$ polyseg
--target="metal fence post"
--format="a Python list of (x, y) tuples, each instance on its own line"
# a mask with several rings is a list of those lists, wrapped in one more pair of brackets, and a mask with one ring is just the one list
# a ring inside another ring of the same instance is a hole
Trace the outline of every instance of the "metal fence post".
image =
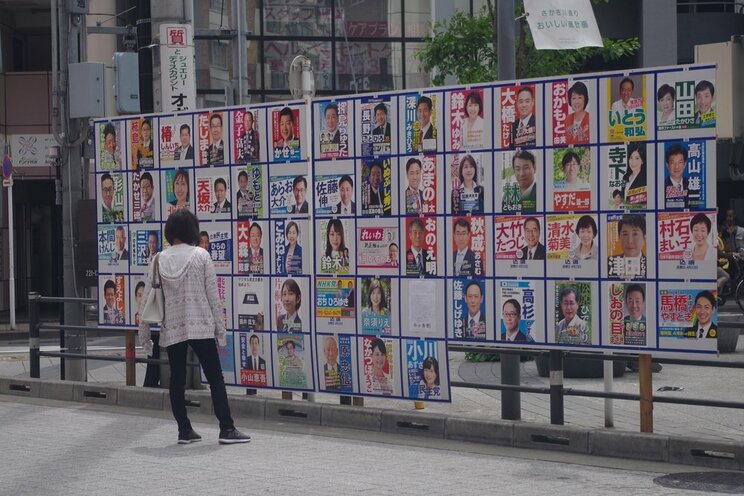
[(135, 360), (136, 356), (135, 343), (135, 330), (129, 329), (125, 332), (125, 370), (126, 386), (136, 386), (136, 364)]
[(563, 383), (563, 352), (559, 350), (551, 350), (549, 353), (549, 363), (550, 375), (549, 379), (550, 385), (550, 408), (551, 424), (558, 425), (564, 425), (564, 406)]
[(40, 346), (39, 315), (40, 299), (41, 295), (36, 292), (28, 292), (29, 323), (29, 346), (30, 378), (40, 378), (40, 354), (39, 356)]

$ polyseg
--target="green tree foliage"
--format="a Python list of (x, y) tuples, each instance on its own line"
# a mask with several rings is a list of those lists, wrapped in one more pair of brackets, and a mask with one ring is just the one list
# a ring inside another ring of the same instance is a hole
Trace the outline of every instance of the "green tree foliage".
[[(424, 47), (417, 55), (423, 71), (433, 73), (433, 85), (443, 85), (446, 77), (453, 75), (461, 85), (498, 80), (496, 39), (496, 13), (491, 1), (475, 16), (459, 11), (448, 20), (439, 21), (434, 24), (431, 37), (426, 40)], [(606, 62), (612, 62), (635, 53), (641, 47), (638, 38), (613, 40), (603, 37), (604, 47), (590, 47), (574, 50), (536, 50), (527, 22), (521, 18), (516, 35), (516, 74), (518, 79), (576, 73), (589, 59), (600, 57)], [(515, 17), (522, 14), (520, 6)]]

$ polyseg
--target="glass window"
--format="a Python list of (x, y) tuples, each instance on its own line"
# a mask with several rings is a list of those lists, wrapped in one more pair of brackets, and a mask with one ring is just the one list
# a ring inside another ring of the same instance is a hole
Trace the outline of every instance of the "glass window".
[(197, 90), (208, 90), (217, 89), (221, 90), (230, 84), (232, 76), (232, 58), (233, 42), (225, 40), (195, 40)]
[(194, 29), (230, 29), (232, 25), (232, 2), (228, 0), (211, 0), (208, 2), (198, 1), (194, 1)]
[(228, 70), (228, 58), (229, 60), (228, 46), (227, 42), (216, 40), (210, 42), (210, 57), (211, 65), (219, 69)]
[(432, 19), (431, 4), (430, 0), (406, 0), (405, 5), (405, 37), (426, 37), (430, 35), (430, 31)]
[(373, 37), (402, 37), (401, 26), (401, 0), (337, 0), (335, 11), (335, 34), (336, 38)]
[[(357, 42), (350, 42), (347, 46), (346, 42), (336, 42), (336, 90), (342, 93), (366, 92), (390, 90), (402, 88), (398, 83), (396, 86), (396, 76), (400, 76), (402, 71), (400, 53), (401, 43)], [(398, 78), (398, 82), (402, 79)]]
[(260, 15), (259, 0), (245, 0), (244, 7), (244, 11), (246, 19), (246, 34), (258, 36), (260, 35)]
[(331, 36), (331, 0), (264, 0), (264, 34), (269, 35), (292, 36)]
[(260, 64), (261, 42), (257, 40), (249, 40), (246, 42), (247, 54), (247, 84), (246, 89), (260, 89), (261, 68)]
[(430, 74), (424, 72), (419, 68), (420, 62), (415, 56), (418, 51), (423, 47), (423, 43), (407, 43), (405, 48), (406, 54), (406, 88), (422, 88), (431, 86)]
[(332, 90), (332, 71), (331, 42), (299, 41), (267, 41), (264, 44), (265, 70), (265, 89), (288, 89), (287, 75), (291, 62), (296, 55), (304, 54), (312, 60), (315, 79), (316, 90)]

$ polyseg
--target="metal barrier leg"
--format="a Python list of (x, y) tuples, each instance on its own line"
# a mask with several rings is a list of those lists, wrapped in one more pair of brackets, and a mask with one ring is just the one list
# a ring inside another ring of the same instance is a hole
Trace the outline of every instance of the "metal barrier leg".
[(125, 362), (126, 370), (125, 368), (126, 386), (136, 386), (136, 364), (135, 360), (136, 356), (135, 343), (135, 330), (127, 330), (125, 334)]
[[(500, 354), (501, 374), (501, 380), (502, 384), (513, 385), (520, 385), (520, 359), (519, 355), (505, 354)], [(501, 392), (502, 412), (502, 418), (506, 420), (521, 420), (521, 393), (518, 391), (507, 391), (505, 390)]]
[(39, 349), (40, 345), (39, 330), (39, 313), (40, 301), (39, 303), (40, 294), (36, 292), (28, 292), (29, 323), (29, 346), (30, 378), (40, 378), (40, 360)]
[[(605, 393), (613, 393), (614, 371), (614, 362), (608, 359), (603, 361), (604, 389)], [(613, 400), (610, 398), (604, 398), (605, 427), (614, 427), (614, 423)], [(611, 355), (611, 353), (606, 353), (607, 355)]]
[(639, 383), (640, 405), (640, 431), (646, 433), (653, 433), (653, 403), (652, 380), (652, 358), (650, 354), (641, 354), (639, 357)]
[(550, 406), (551, 424), (558, 425), (564, 425), (564, 405), (563, 382), (563, 355), (561, 350), (551, 350), (549, 353), (550, 383)]

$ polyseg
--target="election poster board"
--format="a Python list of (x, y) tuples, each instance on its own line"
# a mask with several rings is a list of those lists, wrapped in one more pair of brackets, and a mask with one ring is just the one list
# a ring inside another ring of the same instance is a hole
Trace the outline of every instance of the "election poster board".
[(638, 353), (671, 352), (714, 353), (717, 334), (715, 266), (716, 250), (715, 67), (702, 64), (631, 71), (315, 99), (310, 101), (263, 104), (96, 121), (96, 179), (100, 325), (137, 326), (152, 257), (168, 247), (163, 227), (177, 209), (190, 209), (200, 219), (200, 243), (214, 261), (230, 346), (220, 354), (230, 385), (432, 401), (450, 401), (447, 343)]

